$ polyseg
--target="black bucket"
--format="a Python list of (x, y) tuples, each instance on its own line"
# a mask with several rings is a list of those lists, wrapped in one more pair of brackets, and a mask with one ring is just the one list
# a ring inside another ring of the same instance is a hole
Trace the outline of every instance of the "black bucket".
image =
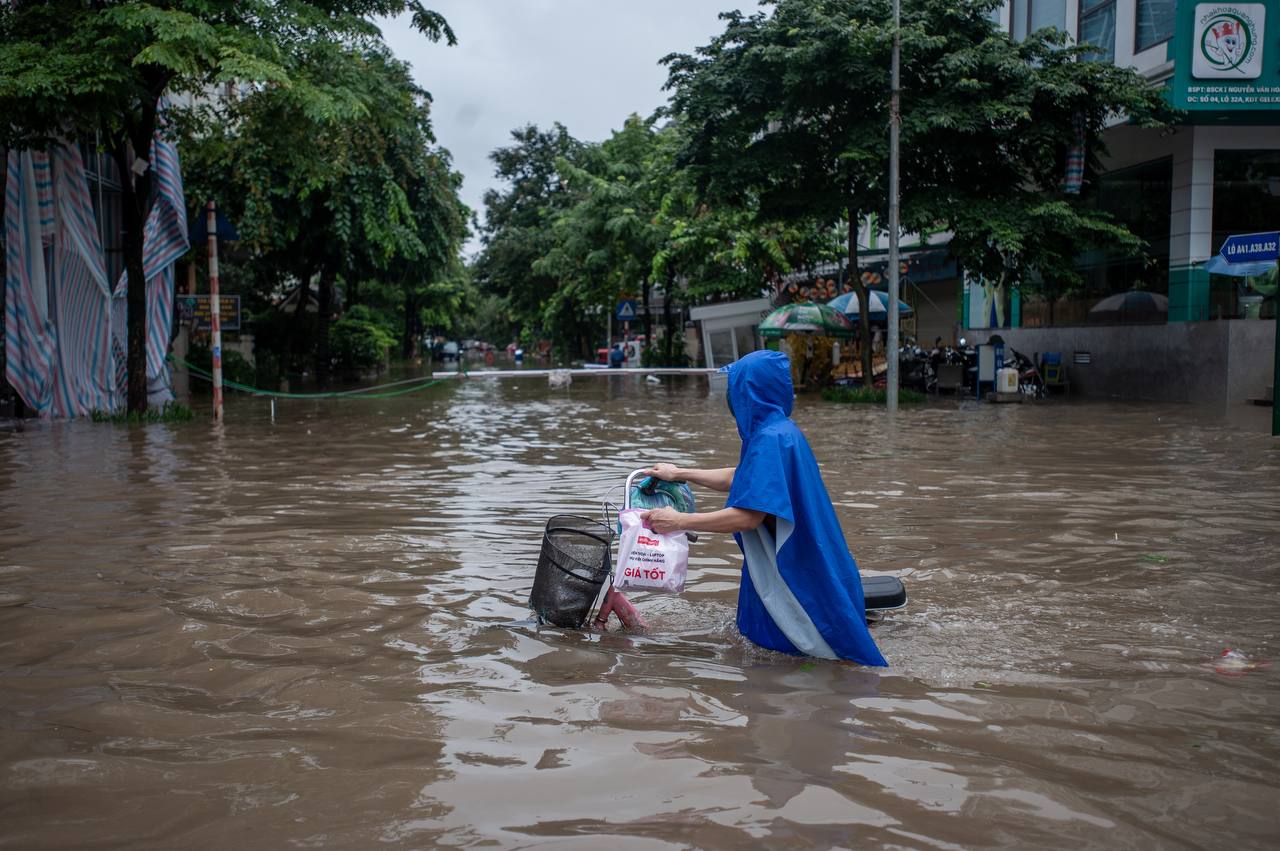
[(612, 529), (596, 520), (570, 515), (556, 515), (547, 522), (529, 603), (540, 622), (566, 628), (582, 628), (601, 589), (611, 574)]

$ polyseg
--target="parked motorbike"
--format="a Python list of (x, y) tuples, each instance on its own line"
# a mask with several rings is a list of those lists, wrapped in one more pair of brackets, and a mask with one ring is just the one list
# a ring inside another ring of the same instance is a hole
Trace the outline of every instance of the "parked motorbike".
[(1033, 399), (1041, 399), (1046, 398), (1047, 392), (1044, 381), (1034, 361), (1006, 345), (1004, 358), (1006, 367), (1017, 369), (1020, 393)]

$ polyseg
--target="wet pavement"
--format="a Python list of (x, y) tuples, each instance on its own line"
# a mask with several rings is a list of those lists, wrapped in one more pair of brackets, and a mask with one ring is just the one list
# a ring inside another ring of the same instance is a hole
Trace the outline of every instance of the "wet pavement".
[(1217, 672), (1211, 661), (1229, 646), (1258, 661), (1280, 656), (1280, 443), (1267, 436), (1266, 412), (1222, 415), (1189, 407), (1054, 401), (1001, 407), (947, 401), (902, 411), (890, 440), (885, 412), (801, 400), (794, 418), (808, 434), (862, 571), (902, 576), (911, 603), (873, 631), (893, 667), (882, 671), (770, 654), (743, 641), (733, 627), (739, 560), (731, 538), (705, 535), (694, 547), (686, 595), (636, 599), (653, 628), (645, 635), (578, 633), (522, 624), (543, 521), (558, 512), (594, 515), (631, 468), (658, 461), (717, 467), (735, 462), (738, 440), (723, 400), (702, 379), (599, 376), (555, 392), (539, 380), (466, 381), (387, 401), (277, 402), (232, 398), (220, 433), (206, 421), (134, 429), (77, 422), (0, 430), (0, 848), (612, 847), (1173, 848), (1269, 848), (1280, 828), (1280, 668)]

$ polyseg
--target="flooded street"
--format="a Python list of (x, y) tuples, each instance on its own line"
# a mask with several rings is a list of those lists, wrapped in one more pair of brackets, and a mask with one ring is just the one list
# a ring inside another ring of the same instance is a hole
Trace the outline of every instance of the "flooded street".
[[(205, 421), (131, 429), (77, 422), (0, 431), (0, 848), (599, 847), (1120, 848), (1270, 848), (1280, 828), (1280, 443), (1266, 435), (1267, 411), (1233, 422), (1191, 407), (1070, 402), (998, 407), (947, 401), (901, 412), (897, 439), (885, 440), (885, 412), (800, 400), (794, 418), (809, 436), (859, 567), (904, 578), (911, 603), (872, 631), (893, 667), (879, 671), (755, 650), (733, 627), (740, 558), (730, 537), (705, 535), (693, 547), (686, 595), (635, 599), (652, 628), (646, 635), (580, 633), (528, 626), (526, 602), (545, 518), (563, 512), (599, 517), (601, 501), (633, 468), (662, 460), (701, 467), (735, 464), (739, 442), (724, 400), (699, 379), (579, 378), (568, 391), (551, 391), (542, 380), (468, 381), (386, 401), (277, 402), (231, 398), (222, 434)], [(1210, 661), (1229, 646), (1275, 666), (1233, 676), (1215, 672)], [(714, 493), (696, 491), (700, 507), (719, 507)]]

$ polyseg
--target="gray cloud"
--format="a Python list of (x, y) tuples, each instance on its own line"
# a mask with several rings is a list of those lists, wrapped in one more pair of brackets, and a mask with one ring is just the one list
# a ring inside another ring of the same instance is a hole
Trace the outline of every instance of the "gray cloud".
[[(434, 0), (426, 5), (444, 14), (457, 34), (459, 45), (453, 48), (431, 43), (412, 30), (405, 19), (388, 22), (383, 31), (396, 55), (412, 64), (416, 81), (434, 96), (433, 121), (439, 143), (452, 152), (455, 168), (464, 175), (463, 200), (479, 213), (484, 192), (498, 185), (488, 153), (509, 141), (510, 130), (531, 122), (545, 128), (560, 120), (577, 139), (603, 140), (633, 112), (646, 116), (666, 101), (666, 70), (657, 63), (666, 53), (691, 51), (723, 28), (716, 14), (728, 8), (752, 9), (754, 4), (720, 0)], [(479, 244), (473, 239), (467, 250), (475, 251)]]

